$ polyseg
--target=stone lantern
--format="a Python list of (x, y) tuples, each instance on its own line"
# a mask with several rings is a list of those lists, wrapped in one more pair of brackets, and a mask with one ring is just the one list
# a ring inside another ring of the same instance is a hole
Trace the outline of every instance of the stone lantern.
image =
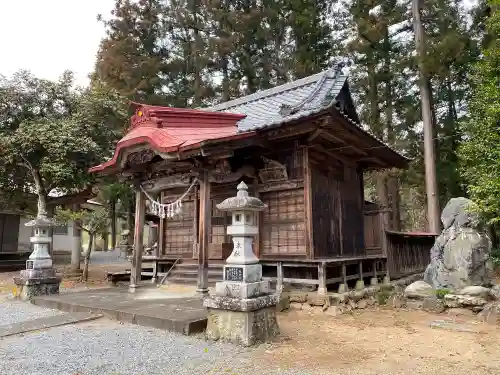
[(26, 269), (22, 270), (19, 277), (14, 278), (14, 283), (20, 288), (18, 295), (21, 300), (30, 300), (33, 296), (41, 295), (58, 294), (61, 277), (57, 276), (49, 252), (49, 247), (53, 238), (49, 234), (49, 230), (53, 225), (52, 221), (44, 215), (41, 215), (24, 225), (29, 227), (33, 227), (34, 235), (29, 239), (33, 246), (33, 251), (26, 263)]
[(262, 280), (262, 267), (252, 250), (253, 238), (259, 234), (256, 215), (267, 207), (260, 199), (248, 195), (246, 183), (242, 182), (237, 187), (238, 191), (236, 196), (229, 198), (217, 205), (218, 210), (232, 213), (232, 223), (227, 230), (227, 234), (233, 236), (233, 249), (224, 266), (224, 281), (216, 283), (215, 295), (204, 299), (204, 306), (208, 308), (209, 314), (206, 333), (208, 339), (221, 339), (248, 346), (260, 342), (264, 342), (273, 337), (279, 332), (276, 316), (276, 306), (279, 300), (279, 294), (270, 294), (269, 281)]

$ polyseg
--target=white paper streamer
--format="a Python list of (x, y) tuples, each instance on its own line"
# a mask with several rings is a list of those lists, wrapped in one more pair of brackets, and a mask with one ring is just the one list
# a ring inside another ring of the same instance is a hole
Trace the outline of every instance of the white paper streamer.
[(150, 202), (151, 206), (151, 213), (163, 219), (168, 218), (172, 218), (182, 212), (182, 200), (188, 195), (191, 190), (196, 184), (199, 181), (195, 178), (189, 187), (183, 195), (173, 202), (165, 204), (160, 202), (156, 200), (147, 193), (142, 186), (140, 186), (141, 190), (145, 195)]

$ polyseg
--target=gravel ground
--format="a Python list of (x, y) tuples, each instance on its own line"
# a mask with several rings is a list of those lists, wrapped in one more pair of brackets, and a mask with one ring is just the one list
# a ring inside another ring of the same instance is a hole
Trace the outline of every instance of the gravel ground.
[[(0, 339), (0, 374), (5, 375), (118, 375), (161, 374), (190, 375), (199, 374), (216, 375), (220, 374), (235, 375), (253, 374), (266, 375), (314, 375), (303, 371), (287, 371), (271, 366), (257, 370), (251, 359), (254, 349), (246, 349), (223, 343), (208, 343), (201, 337), (188, 337), (164, 331), (133, 325), (123, 324), (105, 319), (54, 328)], [(6, 323), (19, 321), (57, 314), (61, 312), (13, 301), (4, 301), (0, 306), (0, 314)]]
[[(34, 305), (14, 300), (9, 300), (12, 298), (8, 295), (0, 295), (0, 299), (3, 299), (0, 304), (0, 313), (1, 321), (0, 325), (5, 325), (40, 318), (63, 314), (61, 311), (49, 309), (44, 309)], [(4, 374), (1, 371), (0, 374)]]

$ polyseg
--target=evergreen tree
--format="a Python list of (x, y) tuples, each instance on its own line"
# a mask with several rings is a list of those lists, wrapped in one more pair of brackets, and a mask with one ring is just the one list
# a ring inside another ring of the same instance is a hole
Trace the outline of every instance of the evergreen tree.
[(468, 110), (468, 118), (463, 124), (466, 140), (460, 149), (462, 172), (468, 184), (467, 190), (485, 220), (498, 226), (500, 222), (500, 38), (500, 0), (489, 0), (490, 15), (486, 21), (486, 34), (493, 37), (488, 37), (482, 51), (481, 59), (475, 66), (473, 77), (473, 92), (470, 98)]
[(168, 75), (169, 71), (168, 61), (170, 46), (165, 34), (165, 24), (170, 20), (165, 17), (166, 8), (161, 0), (116, 0), (110, 19), (106, 19), (101, 15), (97, 18), (105, 24), (107, 36), (102, 40), (97, 58), (95, 76), (115, 89), (130, 100), (152, 104), (165, 104), (163, 95), (164, 77)]

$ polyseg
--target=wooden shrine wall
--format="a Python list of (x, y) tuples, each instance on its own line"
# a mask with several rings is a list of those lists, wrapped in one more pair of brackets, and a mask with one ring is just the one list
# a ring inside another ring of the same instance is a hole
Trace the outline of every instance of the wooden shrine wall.
[(342, 170), (328, 171), (320, 170), (316, 165), (311, 165), (312, 224), (313, 228), (314, 258), (356, 256), (365, 254), (363, 229), (364, 225), (362, 179), (362, 174), (353, 167), (345, 165)]
[(260, 237), (260, 256), (270, 258), (278, 256), (295, 256), (301, 258), (306, 256), (306, 239), (305, 202), (303, 182), (304, 178), (304, 149), (296, 149), (268, 157), (283, 164), (286, 168), (288, 177), (287, 181), (275, 182), (276, 189), (271, 192), (272, 184), (261, 184), (260, 199), (269, 207), (261, 214)]
[[(195, 197), (195, 193), (191, 192), (182, 202), (182, 209), (180, 214), (168, 219), (163, 220), (163, 248), (163, 255), (168, 256), (174, 256), (191, 257), (193, 253), (193, 246), (196, 241), (196, 232), (195, 225), (197, 221), (193, 220), (197, 211), (195, 206), (196, 202)], [(178, 198), (185, 192), (186, 188), (182, 188), (164, 191), (162, 199), (163, 203), (169, 203), (174, 201)]]

